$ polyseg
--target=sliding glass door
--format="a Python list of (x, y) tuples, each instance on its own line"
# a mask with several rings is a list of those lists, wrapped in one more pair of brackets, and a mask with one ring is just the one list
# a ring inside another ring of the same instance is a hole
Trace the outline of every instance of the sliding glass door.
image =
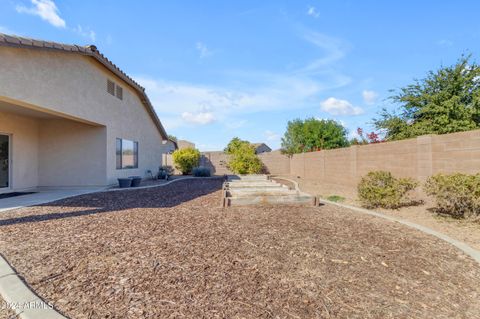
[(4, 189), (9, 187), (9, 182), (10, 162), (9, 158), (10, 154), (10, 138), (8, 135), (4, 135), (0, 134), (0, 192), (3, 188)]

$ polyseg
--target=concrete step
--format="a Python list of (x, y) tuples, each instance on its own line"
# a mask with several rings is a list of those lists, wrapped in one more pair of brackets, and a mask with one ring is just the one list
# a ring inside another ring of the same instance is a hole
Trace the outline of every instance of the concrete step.
[(258, 174), (260, 175), (237, 175), (229, 176), (228, 179), (229, 181), (238, 180), (249, 180), (247, 181), (256, 180), (268, 180), (268, 176), (266, 175), (262, 175)]
[(261, 188), (263, 189), (258, 189), (254, 190), (250, 189), (231, 189), (227, 190), (227, 195), (234, 196), (258, 196), (279, 195), (297, 195), (296, 191), (289, 190), (288, 188)]
[(225, 194), (225, 198), (222, 199), (223, 205), (232, 206), (246, 205), (267, 204), (315, 204), (316, 202), (315, 197), (305, 193), (294, 190), (291, 190), (286, 186), (282, 184), (268, 179), (266, 175), (242, 175), (240, 176), (230, 176), (228, 182), (224, 183)]
[(230, 206), (259, 205), (260, 204), (309, 204), (313, 203), (313, 197), (307, 194), (301, 195), (293, 194), (295, 195), (278, 195), (256, 196), (241, 196), (227, 197), (227, 205)]
[(282, 184), (273, 182), (248, 182), (250, 183), (244, 182), (229, 182), (224, 186), (231, 188), (249, 188), (268, 187), (284, 187), (288, 188), (288, 187)]

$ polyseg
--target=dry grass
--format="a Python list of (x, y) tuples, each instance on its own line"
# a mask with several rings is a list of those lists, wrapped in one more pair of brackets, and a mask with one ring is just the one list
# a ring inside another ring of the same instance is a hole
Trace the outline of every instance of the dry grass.
[(24, 209), (0, 215), (0, 250), (38, 293), (72, 318), (480, 318), (480, 267), (475, 262), (444, 242), (397, 224), (330, 206), (315, 207), (268, 206), (264, 207), (220, 208), (220, 181), (204, 180), (190, 180), (175, 183), (167, 187), (85, 195), (48, 205)]

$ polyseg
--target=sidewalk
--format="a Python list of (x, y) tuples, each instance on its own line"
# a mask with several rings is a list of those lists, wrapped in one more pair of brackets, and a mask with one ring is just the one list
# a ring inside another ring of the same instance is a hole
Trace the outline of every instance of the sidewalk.
[(6, 211), (33, 205), (38, 205), (49, 202), (58, 200), (69, 197), (74, 196), (100, 191), (106, 189), (103, 187), (88, 187), (90, 188), (70, 189), (43, 189), (35, 190), (36, 193), (12, 197), (8, 198), (0, 199), (0, 213)]

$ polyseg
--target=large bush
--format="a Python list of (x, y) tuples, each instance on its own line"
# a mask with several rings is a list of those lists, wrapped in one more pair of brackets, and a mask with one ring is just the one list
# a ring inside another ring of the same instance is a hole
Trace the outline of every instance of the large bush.
[(480, 174), (472, 175), (457, 173), (448, 175), (438, 174), (433, 176), (428, 179), (424, 187), (427, 194), (434, 197), (437, 205), (436, 210), (440, 213), (447, 214), (457, 218), (469, 218), (480, 219)]
[(313, 118), (308, 118), (304, 120), (297, 119), (288, 122), (286, 131), (281, 144), (283, 153), (290, 155), (298, 153), (317, 151), (325, 149), (331, 149), (349, 146), (347, 138), (347, 131), (342, 125), (342, 124), (333, 120), (320, 120)]
[(198, 165), (200, 158), (200, 152), (193, 148), (186, 148), (184, 149), (176, 150), (173, 154), (173, 160), (176, 168), (181, 171), (185, 175), (191, 173), (192, 169)]
[(385, 140), (399, 140), (429, 134), (443, 134), (471, 130), (480, 128), (480, 66), (475, 61), (471, 61), (470, 56), (462, 56), (455, 65), (442, 67), (436, 71), (429, 71), (424, 79), (417, 80), (396, 92), (390, 99), (398, 105), (394, 108), (400, 112), (391, 112), (385, 109), (380, 114), (380, 118), (374, 120), (374, 124), (377, 130), (386, 132)]
[(418, 186), (418, 182), (410, 178), (395, 178), (390, 172), (384, 171), (372, 171), (362, 178), (358, 186), (358, 195), (362, 205), (368, 208), (375, 208), (379, 207), (384, 208), (397, 208), (411, 203), (407, 195), (412, 190)]
[(233, 172), (239, 174), (257, 174), (261, 172), (263, 167), (263, 164), (259, 158), (255, 153), (255, 149), (250, 143), (244, 143), (239, 145), (237, 149), (231, 153), (228, 164), (228, 168)]

